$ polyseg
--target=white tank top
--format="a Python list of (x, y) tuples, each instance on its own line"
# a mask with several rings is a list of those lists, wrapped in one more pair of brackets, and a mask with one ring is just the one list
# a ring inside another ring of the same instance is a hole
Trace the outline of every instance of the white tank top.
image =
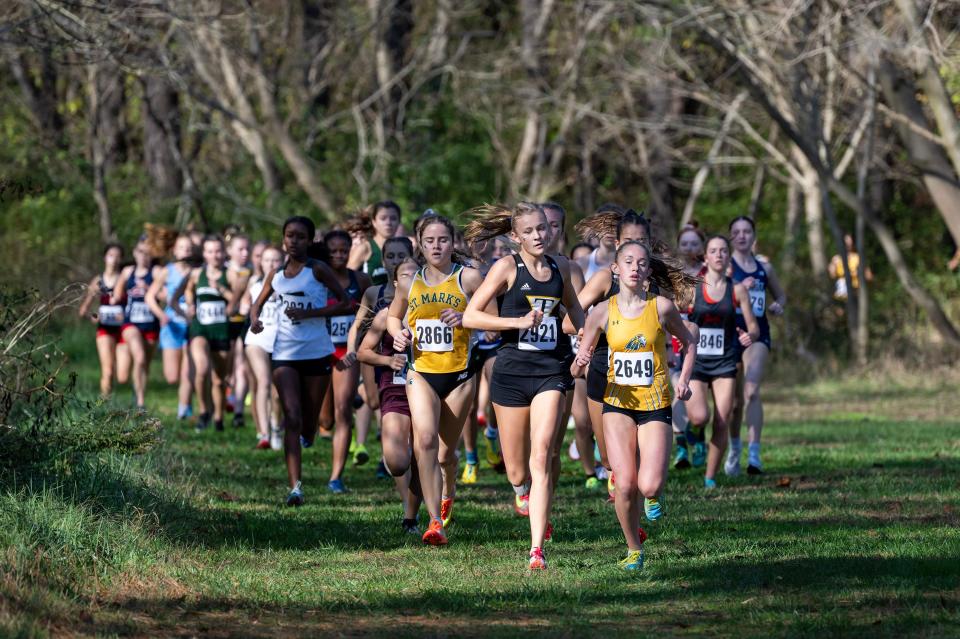
[[(279, 303), (278, 295), (274, 292), (264, 303), (260, 311), (259, 318), (263, 325), (263, 330), (256, 334), (251, 331), (247, 332), (244, 342), (246, 346), (258, 346), (268, 353), (272, 353), (277, 332), (278, 325)], [(255, 301), (259, 296), (264, 286), (264, 277), (251, 283), (250, 288), (251, 299)]]
[(584, 280), (585, 282), (589, 281), (594, 274), (602, 269), (608, 267), (603, 267), (598, 264), (596, 257), (599, 249), (594, 249), (589, 256), (587, 267), (584, 271)]
[(281, 361), (318, 359), (331, 355), (335, 350), (328, 332), (326, 317), (315, 317), (294, 322), (284, 313), (288, 307), (311, 309), (324, 308), (327, 304), (328, 292), (326, 286), (315, 279), (311, 266), (307, 264), (294, 278), (287, 278), (282, 270), (277, 271), (272, 282), (277, 298), (277, 331), (271, 359)]

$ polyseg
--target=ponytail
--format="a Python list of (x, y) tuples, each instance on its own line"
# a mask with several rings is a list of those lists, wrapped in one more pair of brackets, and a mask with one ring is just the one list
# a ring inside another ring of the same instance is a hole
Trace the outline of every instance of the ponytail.
[(468, 223), (464, 235), (465, 240), (471, 245), (494, 238), (501, 235), (505, 235), (514, 230), (514, 222), (518, 217), (532, 213), (545, 214), (543, 205), (530, 202), (521, 201), (512, 209), (502, 205), (484, 205), (470, 209), (467, 213), (473, 217), (472, 221)]
[(626, 241), (617, 248), (616, 257), (619, 258), (621, 254), (627, 247), (636, 246), (643, 248), (647, 255), (650, 274), (647, 279), (658, 287), (661, 293), (679, 302), (689, 299), (694, 289), (703, 279), (685, 272), (683, 263), (669, 253), (655, 252), (646, 244), (634, 241)]

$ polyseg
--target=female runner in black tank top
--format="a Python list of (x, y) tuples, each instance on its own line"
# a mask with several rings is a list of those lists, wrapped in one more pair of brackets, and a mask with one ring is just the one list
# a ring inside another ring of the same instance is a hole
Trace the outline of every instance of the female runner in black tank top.
[[(350, 311), (327, 319), (328, 328), (334, 348), (332, 379), (321, 406), (320, 425), (328, 429), (333, 424), (332, 464), (329, 484), (336, 493), (342, 486), (342, 476), (351, 443), (351, 427), (354, 401), (359, 383), (360, 370), (356, 358), (356, 345), (349, 342), (349, 332), (364, 292), (371, 284), (369, 277), (346, 267), (351, 241), (348, 232), (334, 230), (323, 236), (329, 257), (329, 265), (347, 294)], [(357, 432), (357, 441), (362, 442), (365, 438), (369, 420), (362, 434)], [(369, 458), (364, 449), (363, 464)], [(332, 298), (328, 298), (328, 304), (337, 302)]]
[[(706, 461), (705, 488), (716, 487), (715, 477), (727, 444), (727, 433), (734, 406), (736, 383), (736, 371), (739, 358), (738, 343), (746, 348), (759, 336), (759, 328), (752, 312), (750, 299), (746, 290), (741, 284), (735, 284), (726, 276), (730, 258), (728, 239), (722, 236), (714, 236), (706, 243), (705, 260), (707, 270), (701, 285), (697, 287), (693, 306), (689, 314), (689, 320), (700, 328), (698, 349), (690, 386), (693, 396), (686, 402), (690, 427), (687, 439), (694, 443), (693, 466), (701, 466), (705, 445), (705, 429), (709, 418), (707, 394), (712, 392), (714, 404), (714, 422)], [(736, 326), (736, 306), (741, 309), (748, 330), (744, 331)]]
[[(89, 282), (87, 292), (77, 312), (81, 318), (87, 318), (97, 327), (96, 336), (96, 343), (101, 372), (100, 383), (100, 393), (102, 397), (108, 397), (112, 390), (112, 384), (115, 373), (116, 352), (124, 317), (122, 307), (110, 304), (110, 300), (119, 275), (120, 265), (124, 255), (123, 247), (115, 243), (106, 244), (103, 252), (104, 270)], [(90, 313), (91, 306), (96, 298), (100, 307), (96, 313)]]
[[(594, 349), (590, 367), (587, 372), (586, 383), (587, 401), (593, 433), (600, 453), (602, 467), (609, 473), (610, 469), (603, 432), (602, 417), (603, 398), (607, 381), (608, 358), (606, 338), (602, 333)], [(603, 268), (596, 272), (588, 281), (578, 295), (578, 299), (583, 309), (589, 309), (603, 302), (618, 292), (618, 283), (610, 268)], [(617, 248), (628, 240), (648, 244), (650, 239), (650, 222), (644, 217), (631, 210), (622, 215), (616, 225), (615, 235)], [(586, 454), (592, 465), (592, 445), (587, 451), (580, 449), (581, 459)], [(587, 217), (577, 228), (591, 228), (591, 220)], [(612, 496), (612, 484), (608, 488), (608, 493)]]
[[(530, 569), (546, 569), (542, 546), (547, 535), (552, 494), (552, 452), (570, 378), (569, 367), (572, 357), (570, 343), (561, 333), (557, 310), (561, 303), (566, 307), (575, 331), (583, 327), (584, 318), (570, 279), (568, 263), (559, 264), (544, 253), (550, 234), (542, 206), (521, 202), (513, 211), (493, 206), (476, 209), (477, 219), (469, 224), (465, 235), (472, 243), (509, 232), (520, 247), (519, 254), (502, 258), (494, 265), (470, 302), (464, 316), (464, 324), (467, 328), (501, 332), (503, 343), (494, 368), (491, 393), (499, 425), (501, 445), (508, 476), (516, 492), (515, 507), (526, 498), (531, 527)], [(504, 295), (498, 315), (487, 311), (487, 306), (500, 294)], [(530, 486), (526, 485), (528, 466), (531, 478)]]

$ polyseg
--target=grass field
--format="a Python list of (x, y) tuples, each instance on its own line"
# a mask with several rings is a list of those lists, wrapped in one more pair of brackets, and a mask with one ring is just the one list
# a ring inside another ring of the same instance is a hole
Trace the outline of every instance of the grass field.
[[(448, 548), (426, 548), (400, 532), (398, 501), (390, 484), (374, 477), (374, 464), (347, 470), (348, 496), (325, 493), (330, 444), (322, 443), (305, 454), (307, 506), (284, 509), (285, 475), (279, 452), (252, 450), (253, 430), (197, 433), (173, 423), (174, 393), (154, 384), (148, 404), (166, 423), (162, 446), (136, 460), (106, 456), (82, 466), (4, 479), (0, 495), (0, 635), (234, 636), (506, 636), (540, 634), (556, 637), (677, 635), (756, 637), (783, 636), (960, 636), (960, 411), (956, 410), (957, 375), (900, 376), (894, 381), (879, 374), (789, 388), (772, 386), (767, 393), (766, 476), (719, 479), (720, 489), (704, 493), (701, 472), (672, 472), (666, 493), (667, 517), (649, 530), (646, 568), (639, 574), (624, 574), (615, 564), (625, 550), (613, 510), (602, 495), (584, 491), (578, 466), (566, 458), (553, 518), (556, 536), (546, 549), (550, 571), (532, 575), (527, 573), (528, 525), (511, 513), (512, 494), (503, 477), (482, 466), (478, 485), (460, 488)], [(78, 332), (64, 339), (86, 392), (95, 388), (95, 361), (89, 336)]]

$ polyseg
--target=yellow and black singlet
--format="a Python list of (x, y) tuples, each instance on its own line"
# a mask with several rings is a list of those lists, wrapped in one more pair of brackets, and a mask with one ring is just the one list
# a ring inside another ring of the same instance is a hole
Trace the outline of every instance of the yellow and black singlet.
[(661, 325), (655, 296), (650, 296), (641, 314), (635, 318), (626, 318), (620, 311), (618, 303), (619, 294), (608, 299), (608, 316), (606, 334), (609, 350), (607, 381), (603, 402), (614, 407), (643, 411), (652, 411), (671, 407), (672, 397), (666, 363), (666, 335)]
[(467, 307), (468, 299), (462, 288), (461, 282), (462, 266), (457, 263), (450, 274), (441, 282), (433, 286), (426, 282), (424, 272), (426, 267), (420, 269), (412, 281), (408, 297), (408, 310), (407, 319), (413, 338), (413, 369), (419, 373), (450, 373), (462, 371), (467, 368), (470, 355), (471, 331), (460, 326), (450, 327), (439, 318), (443, 309), (451, 309), (462, 314)]

